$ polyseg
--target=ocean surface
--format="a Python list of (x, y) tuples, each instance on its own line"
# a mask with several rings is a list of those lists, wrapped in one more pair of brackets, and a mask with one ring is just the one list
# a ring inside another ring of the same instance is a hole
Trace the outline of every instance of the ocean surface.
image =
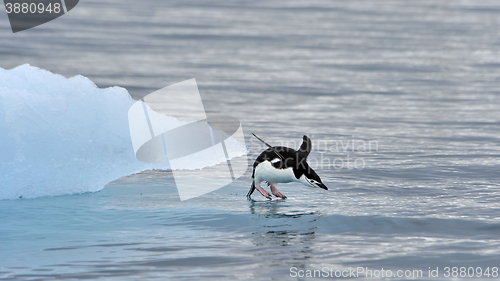
[[(195, 77), (209, 115), (231, 115), (241, 121), (249, 149), (249, 168), (245, 176), (210, 194), (180, 202), (171, 171), (146, 171), (111, 182), (100, 192), (31, 199), (0, 200), (0, 280), (136, 280), (143, 279), (174, 280), (308, 280), (307, 271), (326, 269), (331, 272), (360, 268), (377, 272), (391, 270), (392, 277), (349, 276), (357, 280), (428, 280), (499, 279), (500, 253), (500, 1), (175, 1), (85, 0), (62, 18), (13, 35), (5, 11), (0, 7), (0, 67), (7, 69), (26, 63), (69, 77), (82, 74), (101, 87), (122, 86), (136, 99), (165, 86)], [(251, 164), (265, 147), (250, 137), (253, 131), (271, 144), (298, 147), (304, 134), (312, 138), (314, 146), (309, 160), (330, 190), (313, 189), (295, 183), (277, 186), (289, 199), (269, 201), (256, 192), (251, 203), (245, 196), (251, 184)], [(438, 278), (431, 278), (429, 270), (437, 270)], [(462, 277), (460, 266), (468, 270)]]

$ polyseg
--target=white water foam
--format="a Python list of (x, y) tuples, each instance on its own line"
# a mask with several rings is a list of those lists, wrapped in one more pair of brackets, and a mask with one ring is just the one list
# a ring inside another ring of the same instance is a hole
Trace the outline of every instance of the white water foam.
[[(68, 78), (28, 65), (23, 65), (10, 70), (0, 69), (0, 199), (31, 198), (98, 191), (110, 182), (124, 176), (150, 169), (169, 169), (169, 164), (149, 164), (138, 161), (135, 156), (130, 137), (127, 112), (134, 102), (126, 89), (119, 87), (100, 89), (88, 78), (81, 76)], [(207, 157), (203, 163), (188, 163), (181, 169), (198, 169), (217, 164), (214, 160), (221, 157)], [(235, 141), (228, 148), (229, 154), (235, 157), (246, 154), (246, 145)], [(166, 126), (176, 127), (184, 123), (172, 117), (162, 115)]]

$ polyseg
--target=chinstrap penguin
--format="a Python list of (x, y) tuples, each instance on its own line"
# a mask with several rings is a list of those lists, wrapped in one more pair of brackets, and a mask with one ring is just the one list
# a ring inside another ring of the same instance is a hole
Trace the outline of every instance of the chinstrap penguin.
[(250, 190), (247, 195), (248, 200), (256, 188), (266, 198), (271, 199), (271, 195), (260, 186), (262, 182), (266, 181), (270, 187), (273, 195), (285, 199), (285, 195), (278, 191), (277, 184), (282, 183), (299, 182), (307, 186), (314, 187), (319, 187), (323, 189), (328, 190), (314, 170), (309, 166), (306, 160), (312, 149), (312, 142), (307, 136), (303, 135), (303, 142), (298, 150), (281, 146), (271, 146), (254, 134), (253, 135), (259, 140), (269, 147), (258, 156), (254, 163), (252, 176), (253, 180)]

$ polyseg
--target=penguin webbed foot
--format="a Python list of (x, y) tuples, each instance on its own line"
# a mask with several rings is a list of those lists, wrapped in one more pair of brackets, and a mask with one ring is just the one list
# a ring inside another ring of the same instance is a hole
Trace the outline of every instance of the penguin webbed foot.
[(272, 199), (271, 195), (261, 187), (260, 186), (256, 186), (256, 188), (262, 195), (268, 199)]
[(276, 187), (276, 186), (271, 185), (271, 190), (273, 195), (280, 198), (284, 199), (288, 198), (285, 195), (280, 192), (279, 191)]

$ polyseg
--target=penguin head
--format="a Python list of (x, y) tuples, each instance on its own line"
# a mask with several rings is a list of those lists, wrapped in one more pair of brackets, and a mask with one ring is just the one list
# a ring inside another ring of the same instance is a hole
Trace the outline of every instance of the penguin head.
[(304, 173), (299, 179), (300, 182), (305, 185), (317, 188), (318, 187), (328, 191), (328, 187), (322, 183), (321, 179), (313, 169), (309, 167), (306, 168)]

